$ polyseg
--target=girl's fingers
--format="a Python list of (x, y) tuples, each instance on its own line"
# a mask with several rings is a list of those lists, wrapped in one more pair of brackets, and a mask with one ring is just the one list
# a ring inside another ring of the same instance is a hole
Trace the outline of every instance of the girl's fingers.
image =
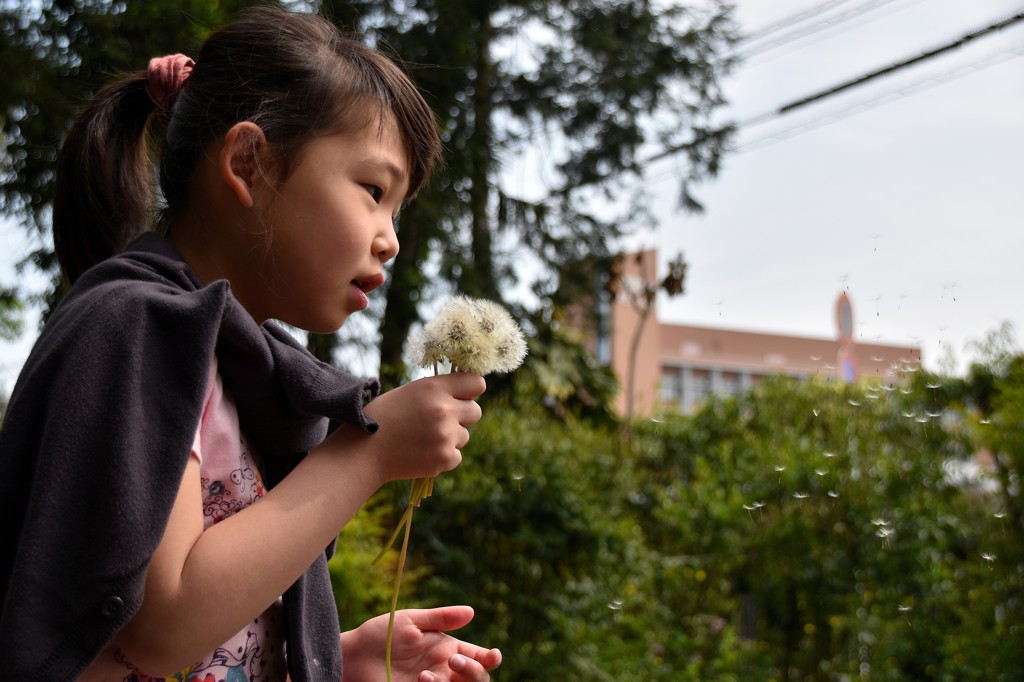
[(496, 648), (487, 649), (464, 642), (460, 642), (458, 655), (462, 655), (477, 662), (480, 666), (486, 670), (493, 670), (500, 666), (502, 660), (502, 656), (500, 650)]
[(449, 384), (453, 397), (460, 399), (469, 400), (475, 399), (484, 393), (486, 389), (486, 383), (481, 375), (469, 373), (457, 372), (445, 375), (442, 375)]
[(426, 632), (433, 631), (442, 632), (456, 630), (463, 627), (473, 620), (474, 614), (472, 607), (461, 605), (453, 605), (427, 609), (410, 609), (402, 611), (420, 631)]
[(500, 653), (497, 649), (487, 650), (480, 649), (480, 653), (484, 659), (474, 658), (461, 654), (456, 654), (449, 659), (449, 667), (453, 672), (453, 680), (472, 682), (485, 682), (490, 679), (488, 671), (497, 667), (500, 662)]

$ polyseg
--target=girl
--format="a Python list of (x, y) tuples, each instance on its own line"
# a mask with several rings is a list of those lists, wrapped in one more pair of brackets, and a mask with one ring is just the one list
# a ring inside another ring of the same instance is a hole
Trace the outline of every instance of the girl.
[[(248, 12), (210, 37), (196, 60), (171, 56), (99, 92), (70, 131), (60, 157), (53, 219), (56, 251), (71, 290), (48, 321), (11, 397), (0, 441), (0, 512), (14, 531), (13, 553), (1, 560), (0, 656), (10, 679), (151, 680), (376, 680), (384, 678), (386, 615), (340, 635), (326, 565), (336, 535), (384, 482), (437, 475), (458, 465), (485, 386), (479, 375), (455, 374), (424, 379), (377, 397), (376, 382), (361, 381), (316, 361), (269, 319), (318, 332), (332, 332), (367, 304), (367, 293), (383, 283), (383, 265), (399, 251), (393, 223), (400, 207), (422, 187), (441, 151), (433, 116), (411, 82), (384, 56), (340, 35), (329, 22), (317, 16), (262, 9)], [(450, 607), (398, 614), (391, 662), (398, 680), (488, 680), (501, 655), (442, 634), (470, 622), (470, 607)], [(154, 115), (165, 131), (159, 162), (162, 234), (142, 233), (151, 209), (147, 127)]]

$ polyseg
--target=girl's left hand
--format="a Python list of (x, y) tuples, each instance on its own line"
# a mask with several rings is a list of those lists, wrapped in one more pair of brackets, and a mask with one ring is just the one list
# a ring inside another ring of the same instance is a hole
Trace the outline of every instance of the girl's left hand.
[[(496, 649), (486, 649), (457, 639), (444, 633), (463, 627), (472, 620), (474, 613), (470, 606), (448, 606), (433, 609), (417, 610), (401, 610), (396, 612), (392, 645), (392, 673), (394, 682), (485, 682), (490, 679), (489, 672), (501, 664), (501, 652)], [(359, 682), (367, 680), (384, 680), (385, 654), (388, 615), (384, 614), (367, 621), (353, 631), (342, 634), (344, 682)]]

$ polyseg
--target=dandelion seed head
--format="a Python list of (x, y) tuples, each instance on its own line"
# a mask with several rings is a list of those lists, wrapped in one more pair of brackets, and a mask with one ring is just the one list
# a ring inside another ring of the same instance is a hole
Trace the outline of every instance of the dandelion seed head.
[(490, 301), (458, 296), (446, 302), (436, 317), (425, 325), (410, 341), (410, 354), (414, 362), (423, 367), (446, 361), (455, 369), (482, 374), (494, 372), (510, 372), (519, 366), (527, 353), (527, 345), (520, 329), (511, 316), (502, 306)]

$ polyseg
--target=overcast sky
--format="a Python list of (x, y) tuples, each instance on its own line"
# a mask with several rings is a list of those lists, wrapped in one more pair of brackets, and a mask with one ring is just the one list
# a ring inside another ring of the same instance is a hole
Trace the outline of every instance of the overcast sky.
[[(946, 54), (759, 125), (744, 127), (719, 176), (697, 189), (707, 211), (700, 217), (677, 212), (672, 161), (652, 166), (647, 185), (657, 198), (660, 227), (636, 238), (633, 245), (660, 248), (662, 263), (681, 249), (690, 265), (686, 295), (660, 304), (659, 317), (665, 322), (831, 338), (834, 334), (834, 301), (843, 290), (852, 298), (857, 337), (860, 341), (920, 345), (926, 366), (936, 370), (948, 348), (963, 364), (966, 342), (979, 340), (1006, 320), (1014, 325), (1018, 341), (1024, 336), (1024, 266), (1024, 21)], [(783, 27), (739, 48), (750, 56), (727, 83), (733, 120), (749, 122), (803, 97), (930, 50), (1024, 10), (1024, 1), (1002, 0), (738, 0), (737, 19), (748, 35), (781, 23)], [(0, 342), (0, 388), (9, 391), (31, 344), (36, 321), (29, 315), (27, 336), (15, 344)], [(0, 225), (0, 285), (14, 283), (13, 262), (25, 252), (23, 231), (7, 223)], [(29, 290), (42, 290), (43, 282), (26, 280)]]
[[(949, 53), (765, 123), (744, 128), (719, 177), (697, 190), (707, 209), (703, 216), (684, 216), (674, 209), (672, 164), (653, 169), (650, 176), (660, 200), (661, 226), (635, 243), (660, 248), (662, 263), (681, 249), (690, 263), (686, 294), (658, 307), (661, 321), (828, 338), (835, 336), (834, 301), (842, 290), (852, 299), (858, 341), (920, 345), (927, 368), (938, 369), (949, 348), (964, 367), (966, 342), (980, 340), (1006, 320), (1013, 324), (1019, 346), (1024, 330), (1024, 21)], [(739, 48), (753, 53), (727, 84), (734, 120), (750, 121), (793, 101), (930, 50), (1024, 10), (1021, 0), (831, 0), (738, 0), (737, 17), (745, 34), (785, 21), (789, 28)], [(803, 21), (786, 20), (830, 8)], [(802, 36), (802, 28), (828, 26)], [(768, 37), (781, 43), (770, 51)]]

